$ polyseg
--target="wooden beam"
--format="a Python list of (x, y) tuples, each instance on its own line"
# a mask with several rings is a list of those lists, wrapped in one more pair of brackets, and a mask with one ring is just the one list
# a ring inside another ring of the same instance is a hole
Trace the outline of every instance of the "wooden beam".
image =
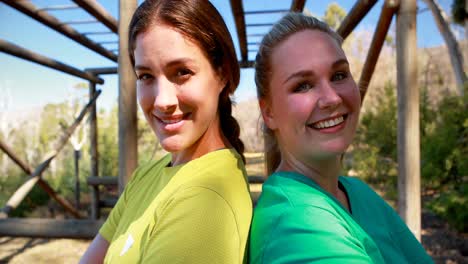
[(133, 66), (130, 61), (128, 50), (128, 26), (132, 16), (137, 6), (137, 0), (119, 0), (120, 19), (119, 20), (119, 36), (124, 36), (119, 39), (119, 66), (118, 70), (119, 78), (119, 107), (118, 111), (119, 119), (119, 191), (122, 192), (126, 184), (131, 177), (132, 173), (136, 169), (138, 161), (137, 142), (137, 110), (136, 87), (136, 78), (133, 70)]
[[(59, 203), (62, 207), (76, 218), (80, 218), (82, 217), (78, 210), (71, 205), (66, 199), (61, 196), (43, 179), (39, 178), (38, 184), (48, 195)], [(15, 155), (11, 149), (4, 142), (0, 140), (0, 149), (6, 153), (27, 175), (32, 175), (33, 171), (31, 167), (25, 162)], [(1, 218), (7, 217), (7, 215), (3, 215)]]
[(361, 75), (358, 86), (360, 90), (361, 94), (361, 102), (363, 102), (374, 71), (383, 45), (392, 21), (393, 16), (397, 10), (398, 6), (391, 1), (386, 0), (382, 8), (380, 16), (374, 34), (367, 56)]
[(32, 172), (32, 170), (29, 165), (20, 158), (14, 154), (13, 150), (0, 139), (0, 149), (6, 154), (27, 174), (31, 174)]
[(293, 0), (291, 5), (290, 10), (292, 12), (303, 12), (303, 11), (305, 4), (305, 0)]
[(113, 53), (101, 46), (92, 41), (92, 40), (81, 34), (70, 26), (62, 23), (55, 17), (49, 14), (45, 11), (39, 10), (34, 4), (29, 1), (3, 0), (4, 3), (47, 26), (77, 42), (86, 47), (111, 60), (117, 63), (117, 56)]
[(247, 46), (246, 27), (243, 7), (242, 0), (230, 0), (231, 8), (235, 22), (239, 43), (239, 45), (241, 53), (241, 61), (244, 62), (248, 60)]
[(117, 20), (103, 7), (96, 1), (84, 0), (73, 0), (73, 2), (74, 2), (102, 23), (109, 29), (114, 33), (118, 33), (118, 29)]
[(9, 218), (7, 219), (0, 219), (0, 236), (25, 237), (52, 238), (62, 238), (85, 239), (92, 239), (98, 232), (104, 221), (88, 220), (76, 220), (40, 219)]
[(97, 75), (112, 74), (117, 74), (118, 72), (118, 68), (116, 67), (102, 67), (100, 68), (86, 68), (85, 70), (86, 72), (90, 72)]
[(467, 77), (464, 70), (464, 65), (462, 53), (460, 52), (460, 48), (457, 41), (450, 28), (445, 14), (442, 8), (433, 0), (424, 0), (427, 5), (430, 8), (439, 31), (445, 40), (450, 57), (451, 63), (453, 68), (458, 89), (458, 94), (463, 97), (464, 91), (464, 85), (467, 81)]
[(419, 241), (421, 237), (421, 203), (420, 180), (420, 158), (419, 105), (418, 73), (417, 68), (417, 47), (416, 20), (417, 4), (416, 0), (401, 1), (397, 16), (396, 38), (397, 44), (397, 87), (398, 117), (397, 150), (398, 148), (398, 212)]
[(46, 157), (42, 163), (37, 167), (31, 175), (25, 182), (25, 183), (18, 188), (12, 196), (7, 202), (5, 206), (1, 211), (0, 218), (4, 218), (21, 203), (37, 182), (39, 181), (42, 174), (45, 169), (47, 169), (51, 162), (63, 148), (66, 144), (68, 140), (83, 119), (85, 115), (96, 101), (101, 92), (99, 89), (96, 94), (88, 103), (82, 110), (79, 115), (75, 120), (70, 127), (68, 127), (61, 137), (56, 143), (53, 151), (46, 155)]
[(354, 29), (375, 4), (378, 0), (358, 0), (348, 14), (344, 19), (340, 26), (337, 30), (337, 33), (345, 40), (348, 36)]
[(73, 67), (52, 59), (28, 50), (7, 41), (0, 39), (0, 51), (29, 61), (34, 62), (47, 67), (87, 80), (93, 82), (103, 84), (104, 80), (88, 72), (85, 72)]

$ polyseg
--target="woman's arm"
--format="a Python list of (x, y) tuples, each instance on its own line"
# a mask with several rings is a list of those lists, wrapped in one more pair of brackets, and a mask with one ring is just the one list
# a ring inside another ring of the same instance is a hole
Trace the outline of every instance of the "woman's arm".
[(103, 263), (106, 254), (109, 246), (109, 242), (102, 236), (99, 233), (94, 239), (80, 260), (79, 264), (92, 264)]

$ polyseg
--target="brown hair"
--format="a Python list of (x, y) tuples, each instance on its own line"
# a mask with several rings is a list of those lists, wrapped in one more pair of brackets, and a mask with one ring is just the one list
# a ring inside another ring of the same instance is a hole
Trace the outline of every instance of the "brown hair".
[[(272, 27), (272, 28), (264, 37), (261, 42), (255, 63), (255, 81), (257, 89), (257, 95), (258, 99), (264, 99), (268, 98), (269, 94), (271, 76), (272, 72), (271, 57), (274, 50), (279, 44), (295, 33), (305, 30), (318, 30), (327, 33), (341, 45), (343, 41), (342, 38), (325, 23), (312, 16), (307, 16), (301, 13), (295, 13), (293, 12), (286, 15)], [(272, 131), (265, 125), (263, 125), (263, 131), (265, 135), (265, 158), (267, 175), (270, 175), (278, 166), (281, 160), (281, 156), (276, 139)]]
[(234, 92), (239, 84), (240, 74), (240, 70), (231, 36), (224, 21), (219, 13), (213, 5), (207, 0), (146, 0), (138, 7), (133, 16), (129, 26), (129, 52), (131, 61), (133, 65), (135, 64), (134, 55), (137, 35), (147, 30), (152, 26), (156, 24), (161, 24), (169, 26), (195, 43), (202, 51), (210, 62), (213, 69), (227, 81), (226, 85), (220, 95), (218, 105), (218, 109), (222, 132), (239, 154), (241, 155), (244, 162), (244, 143), (239, 139), (240, 132), (240, 128), (238, 123), (232, 115), (232, 102), (230, 97)]

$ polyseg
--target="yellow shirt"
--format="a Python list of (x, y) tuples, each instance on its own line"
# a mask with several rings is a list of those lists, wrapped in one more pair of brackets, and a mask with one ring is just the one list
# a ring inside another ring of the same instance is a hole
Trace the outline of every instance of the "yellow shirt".
[(247, 263), (246, 249), (252, 213), (252, 204), (249, 192), (245, 167), (238, 153), (232, 149), (222, 149), (208, 154), (182, 165), (171, 167), (167, 167), (171, 160), (170, 155), (151, 163), (138, 168), (99, 233), (110, 243), (104, 263)]

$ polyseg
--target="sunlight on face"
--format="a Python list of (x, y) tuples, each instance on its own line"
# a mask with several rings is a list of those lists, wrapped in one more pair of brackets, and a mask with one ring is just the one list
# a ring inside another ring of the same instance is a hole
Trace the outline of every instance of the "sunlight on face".
[(138, 99), (142, 110), (149, 124), (158, 137), (163, 148), (170, 152), (180, 152), (192, 148), (197, 148), (201, 138), (210, 131), (218, 129), (214, 121), (217, 117), (218, 97), (225, 84), (218, 76), (205, 56), (198, 46), (170, 27), (161, 25), (156, 25), (137, 36), (135, 52), (135, 69), (137, 77), (137, 85)]
[(318, 30), (305, 30), (294, 34), (281, 43), (274, 49), (271, 62), (272, 68), (269, 97), (264, 103), (262, 110), (267, 126), (273, 130), (278, 140), (282, 152), (286, 152), (302, 160), (314, 160), (337, 156), (344, 152), (351, 142), (355, 131), (359, 115), (360, 103), (359, 91), (351, 75), (345, 54), (337, 42), (328, 34)]

